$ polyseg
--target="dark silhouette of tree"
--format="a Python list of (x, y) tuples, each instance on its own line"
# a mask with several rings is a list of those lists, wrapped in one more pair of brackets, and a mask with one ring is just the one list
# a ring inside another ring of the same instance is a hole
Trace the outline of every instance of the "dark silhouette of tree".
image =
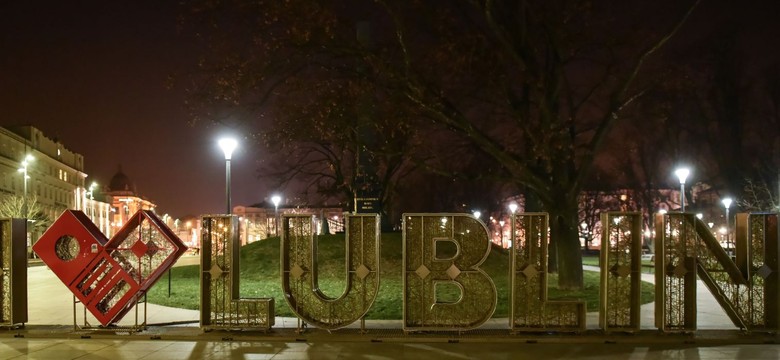
[[(204, 61), (205, 76), (195, 83), (208, 85), (197, 91), (203, 104), (263, 105), (300, 85), (287, 79), (296, 78), (321, 83), (326, 79), (349, 78), (372, 84), (370, 100), (384, 99), (405, 113), (418, 138), (437, 142), (433, 147), (418, 146), (413, 153), (424, 167), (433, 168), (459, 160), (443, 143), (466, 141), (502, 168), (503, 180), (525, 190), (529, 204), (540, 203), (551, 216), (551, 268), (558, 270), (560, 288), (578, 288), (582, 286), (581, 256), (578, 235), (578, 198), (607, 137), (626, 111), (643, 95), (648, 84), (641, 76), (651, 58), (675, 35), (699, 1), (627, 2), (595, 1), (529, 1), (501, 0), (433, 2), (427, 1), (256, 1), (203, 1), (194, 10), (216, 30), (219, 40), (210, 42), (218, 56)], [(383, 133), (377, 133), (376, 143), (382, 142)]]

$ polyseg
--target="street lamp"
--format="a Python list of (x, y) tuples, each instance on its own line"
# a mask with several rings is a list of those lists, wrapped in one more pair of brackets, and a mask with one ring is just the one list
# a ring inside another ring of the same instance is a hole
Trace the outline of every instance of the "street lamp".
[[(518, 208), (518, 204), (514, 202), (513, 202), (508, 205), (511, 214), (510, 221), (510, 246), (514, 246), (515, 240), (515, 214)], [(503, 235), (502, 238), (503, 240)], [(502, 245), (503, 247), (503, 242)]]
[[(86, 198), (87, 196), (90, 200), (94, 200), (94, 191), (97, 187), (97, 183), (96, 182), (92, 182), (89, 187), (87, 192), (85, 194), (85, 200), (84, 202), (86, 203)], [(94, 222), (95, 220), (95, 205), (93, 201), (89, 205), (89, 209), (88, 213), (91, 213), (91, 218)], [(86, 204), (84, 206), (85, 210), (86, 208)]]
[(723, 199), (722, 200), (722, 204), (724, 205), (726, 214), (726, 223), (728, 229), (730, 223), (729, 218), (729, 213), (730, 205), (731, 205), (733, 201), (731, 198), (727, 197)]
[(96, 182), (92, 182), (88, 189), (87, 194), (90, 200), (94, 200), (94, 196), (93, 191), (97, 188), (97, 184)]
[(504, 228), (505, 222), (504, 220), (500, 220), (499, 223), (500, 227), (501, 239), (500, 238), (502, 248), (505, 248), (504, 243), (505, 245), (505, 239), (504, 241), (505, 235), (504, 237), (505, 233)]
[(589, 250), (590, 235), (588, 229), (588, 224), (584, 221), (580, 223), (580, 227), (582, 232), (582, 237), (584, 240), (584, 246), (585, 250)]
[(29, 218), (28, 217), (27, 208), (28, 208), (27, 203), (27, 181), (30, 177), (28, 175), (28, 167), (29, 163), (33, 161), (34, 157), (28, 153), (21, 162), (21, 166), (17, 171), (23, 173), (23, 197), (23, 201), (22, 212), (25, 219)]
[(727, 244), (730, 244), (730, 238), (729, 234), (730, 230), (730, 223), (729, 214), (730, 206), (733, 202), (732, 198), (728, 197), (726, 197), (721, 201), (725, 208), (726, 220), (726, 240)]
[(273, 195), (271, 198), (272, 203), (274, 204), (275, 210), (274, 226), (276, 235), (277, 236), (279, 235), (278, 230), (278, 206), (281, 201), (281, 196), (277, 194), (278, 195)]
[(685, 206), (684, 187), (686, 179), (690, 175), (690, 170), (687, 168), (680, 168), (675, 171), (675, 175), (678, 177), (680, 184), (680, 194), (681, 212), (685, 212)]
[(230, 168), (230, 162), (232, 154), (235, 149), (238, 145), (238, 143), (235, 139), (231, 138), (223, 138), (218, 140), (218, 144), (224, 153), (226, 164), (226, 188), (227, 210), (227, 215), (232, 213), (231, 203)]
[(479, 210), (475, 210), (474, 212), (473, 210), (473, 216), (477, 219), (479, 219), (481, 216), (481, 212)]

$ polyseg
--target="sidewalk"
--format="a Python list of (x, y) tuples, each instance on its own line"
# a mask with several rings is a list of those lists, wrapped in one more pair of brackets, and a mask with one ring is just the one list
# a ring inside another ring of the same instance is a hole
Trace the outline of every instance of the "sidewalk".
[[(701, 330), (723, 330), (727, 329), (732, 330), (739, 330), (730, 320), (727, 315), (702, 281), (697, 280), (697, 328)], [(641, 313), (640, 321), (641, 323), (641, 329), (655, 329), (655, 302), (642, 305), (640, 309)], [(598, 329), (598, 312), (594, 313), (588, 313), (587, 321), (588, 329)], [(642, 273), (641, 276), (642, 281), (655, 284), (655, 274)], [(600, 271), (599, 267), (586, 265), (582, 268), (587, 271)]]
[(616, 360), (631, 359), (723, 360), (728, 359), (774, 360), (780, 358), (780, 347), (776, 345), (723, 345), (709, 346), (656, 344), (648, 345), (598, 344), (548, 344), (428, 342), (391, 343), (385, 342), (307, 342), (231, 341), (210, 340), (194, 341), (95, 339), (55, 340), (35, 339), (0, 339), (0, 359), (77, 359), (81, 360), (102, 359), (120, 360), (124, 359), (165, 360), (190, 359), (404, 359), (568, 359)]
[[(74, 297), (70, 291), (47, 266), (30, 266), (28, 270), (28, 325), (74, 325)], [(164, 323), (193, 322), (197, 325), (199, 311), (167, 307), (149, 303), (147, 307), (147, 323)], [(118, 325), (123, 326), (132, 326), (135, 322), (134, 310), (130, 311)], [(187, 256), (181, 258), (177, 264), (178, 266), (198, 263), (198, 258), (193, 256)], [(84, 325), (84, 307), (77, 303), (76, 308), (76, 317), (79, 325)], [(87, 322), (93, 326), (100, 325), (99, 321), (87, 311)], [(143, 310), (139, 314), (139, 322), (143, 322)]]

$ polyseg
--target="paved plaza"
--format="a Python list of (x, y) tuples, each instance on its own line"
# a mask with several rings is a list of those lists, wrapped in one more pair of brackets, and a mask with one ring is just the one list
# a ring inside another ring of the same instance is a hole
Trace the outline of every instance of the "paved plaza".
[(324, 342), (236, 341), (229, 342), (212, 340), (192, 341), (97, 339), (88, 340), (40, 339), (4, 339), (0, 344), (0, 358), (5, 359), (156, 359), (165, 360), (188, 359), (534, 359), (632, 359), (700, 359), (713, 360), (736, 359), (780, 359), (780, 347), (776, 345), (734, 345), (712, 346), (676, 345), (566, 344), (468, 343), (427, 342), (419, 343)]
[[(584, 336), (543, 334), (527, 335), (508, 335), (508, 319), (493, 319), (477, 332), (418, 335), (403, 334), (401, 320), (366, 321), (367, 332), (361, 332), (358, 324), (332, 333), (312, 328), (301, 334), (295, 331), (297, 319), (277, 317), (275, 328), (270, 333), (204, 332), (198, 328), (198, 311), (147, 304), (147, 330), (135, 332), (80, 330), (74, 329), (74, 297), (46, 266), (35, 266), (28, 269), (29, 321), (24, 328), (0, 331), (0, 359), (236, 359), (488, 359), (567, 359), (776, 359), (780, 358), (780, 346), (773, 344), (780, 340), (775, 334), (752, 335), (737, 330), (701, 283), (698, 288), (698, 333), (661, 335), (653, 326), (653, 303), (642, 306), (642, 331), (638, 334), (600, 334), (597, 313), (588, 313), (588, 331)], [(198, 264), (198, 257), (186, 256), (177, 265)], [(129, 326), (136, 322), (133, 311), (118, 325)], [(79, 304), (76, 308), (77, 321), (81, 326), (84, 321), (84, 309)], [(654, 281), (652, 274), (643, 274), (644, 281)], [(87, 322), (94, 325), (99, 323), (87, 314)]]

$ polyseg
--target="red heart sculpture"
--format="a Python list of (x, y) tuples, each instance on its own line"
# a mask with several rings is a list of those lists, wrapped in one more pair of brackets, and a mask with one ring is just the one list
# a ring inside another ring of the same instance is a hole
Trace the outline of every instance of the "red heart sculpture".
[(188, 249), (181, 240), (151, 211), (144, 210), (137, 212), (109, 241), (82, 211), (66, 210), (47, 230), (33, 247), (35, 252), (98, 320), (104, 326), (117, 322), (136, 304), (138, 300), (176, 261)]

